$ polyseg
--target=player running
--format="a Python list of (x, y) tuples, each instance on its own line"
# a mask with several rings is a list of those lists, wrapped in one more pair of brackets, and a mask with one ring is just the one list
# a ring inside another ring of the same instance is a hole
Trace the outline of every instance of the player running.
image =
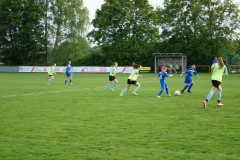
[[(106, 92), (108, 92), (109, 86), (113, 92), (114, 91), (114, 87), (118, 84), (118, 81), (115, 77), (115, 76), (117, 72), (117, 68), (118, 64), (119, 63), (115, 62), (114, 61), (113, 66), (110, 71), (109, 76), (109, 83), (104, 90)], [(112, 81), (114, 81), (114, 83), (112, 86)]]
[(165, 81), (165, 77), (170, 77), (173, 75), (168, 75), (166, 71), (167, 71), (167, 68), (165, 67), (163, 67), (161, 72), (158, 72), (160, 73), (156, 76), (155, 81), (156, 79), (156, 78), (160, 77), (160, 81), (161, 87), (162, 88), (159, 92), (156, 97), (158, 98), (162, 98), (160, 96), (163, 92), (165, 89), (166, 91), (167, 96), (171, 96), (168, 90), (168, 86), (166, 82)]
[(203, 101), (203, 108), (206, 108), (207, 106), (208, 101), (210, 100), (217, 88), (218, 91), (217, 98), (217, 106), (223, 106), (222, 102), (221, 104), (221, 99), (222, 89), (221, 84), (220, 86), (222, 80), (222, 76), (223, 74), (228, 75), (228, 71), (226, 66), (225, 66), (221, 56), (217, 59), (217, 63), (215, 63), (211, 66), (212, 72), (212, 77), (211, 75), (212, 83), (212, 87), (206, 99), (206, 100)]
[(192, 67), (188, 69), (183, 72), (180, 76), (182, 76), (185, 72), (186, 74), (184, 83), (186, 83), (186, 87), (185, 85), (184, 87), (181, 91), (183, 94), (185, 89), (186, 90), (188, 88), (187, 92), (191, 93), (191, 89), (194, 83), (191, 77), (193, 74), (197, 76), (199, 78), (201, 77), (199, 77), (197, 72), (196, 69), (195, 71), (196, 67), (194, 64), (191, 66)]
[(73, 85), (72, 82), (72, 72), (71, 61), (69, 60), (67, 65), (66, 66), (65, 70), (66, 68), (65, 72), (66, 76), (65, 83), (66, 86), (69, 78), (69, 84), (72, 85)]
[(50, 66), (48, 73), (48, 77), (45, 78), (48, 80), (47, 84), (50, 84), (54, 78), (53, 74), (56, 74), (54, 71), (56, 67), (56, 63), (55, 62), (51, 68)]
[(137, 93), (136, 93), (140, 86), (140, 84), (141, 83), (137, 82), (137, 78), (139, 77), (144, 78), (146, 77), (144, 76), (139, 75), (139, 70), (140, 70), (142, 66), (138, 64), (133, 63), (133, 65), (132, 65), (134, 69), (131, 73), (129, 77), (128, 78), (127, 82), (127, 86), (120, 94), (120, 96), (123, 96), (124, 93), (127, 92), (132, 84), (136, 86), (133, 92), (131, 93), (134, 94), (136, 97), (137, 95)]

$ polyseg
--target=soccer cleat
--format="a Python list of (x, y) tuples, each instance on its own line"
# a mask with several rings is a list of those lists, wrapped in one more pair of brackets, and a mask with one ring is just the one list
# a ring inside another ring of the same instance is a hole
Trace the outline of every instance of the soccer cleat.
[(131, 93), (134, 94), (136, 97), (137, 95), (137, 93), (133, 92)]
[(220, 101), (219, 103), (218, 101), (217, 106), (223, 106), (224, 104), (223, 105)]
[(123, 96), (123, 94), (120, 94), (120, 96)]
[(162, 98), (160, 96), (156, 96), (158, 98)]
[(115, 91), (113, 90), (115, 89), (111, 88), (112, 91)]
[(186, 92), (191, 93), (193, 93), (189, 90)]
[(169, 94), (165, 94), (170, 97), (172, 95)]
[(203, 102), (203, 108), (206, 108), (207, 106), (207, 101), (205, 99)]
[(181, 93), (184, 93), (184, 90), (181, 90)]
[(71, 83), (69, 83), (69, 85), (74, 85)]

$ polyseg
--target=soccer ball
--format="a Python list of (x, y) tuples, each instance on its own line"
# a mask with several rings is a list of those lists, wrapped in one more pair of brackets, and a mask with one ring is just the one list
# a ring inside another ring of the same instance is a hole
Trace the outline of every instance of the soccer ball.
[(178, 96), (180, 95), (180, 91), (176, 90), (178, 91), (175, 91), (175, 95)]

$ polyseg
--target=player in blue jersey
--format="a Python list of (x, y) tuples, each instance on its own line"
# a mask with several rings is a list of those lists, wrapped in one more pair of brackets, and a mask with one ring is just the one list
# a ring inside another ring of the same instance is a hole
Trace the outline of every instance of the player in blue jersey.
[(56, 67), (56, 63), (54, 63), (52, 67), (49, 68), (48, 73), (48, 77), (46, 77), (46, 80), (48, 80), (47, 84), (50, 84), (51, 82), (54, 78), (53, 74), (56, 74), (54, 71)]
[(122, 91), (120, 94), (120, 96), (123, 96), (124, 93), (127, 92), (132, 84), (136, 86), (133, 92), (131, 93), (134, 94), (136, 97), (137, 95), (137, 93), (136, 93), (140, 86), (140, 84), (141, 83), (137, 82), (137, 78), (139, 77), (144, 78), (146, 77), (144, 76), (139, 75), (139, 70), (140, 70), (142, 66), (138, 64), (133, 63), (132, 65), (134, 70), (133, 70), (128, 78), (127, 83), (127, 87), (123, 90)]
[(163, 92), (165, 89), (166, 91), (167, 96), (171, 96), (168, 90), (168, 86), (166, 82), (165, 83), (165, 79), (166, 77), (170, 77), (173, 75), (168, 75), (166, 71), (167, 71), (167, 67), (163, 67), (161, 72), (159, 72), (159, 73), (156, 77), (155, 79), (159, 77), (160, 79), (161, 88), (162, 88), (159, 92), (156, 97), (158, 98), (162, 98), (160, 96)]
[(218, 58), (216, 56), (214, 60), (213, 59), (213, 64), (218, 63)]
[(199, 78), (198, 74), (196, 70), (196, 67), (194, 64), (191, 66), (192, 67), (188, 69), (183, 72), (180, 76), (182, 76), (185, 72), (186, 74), (184, 83), (186, 83), (186, 87), (185, 85), (184, 87), (181, 91), (183, 94), (185, 89), (186, 90), (188, 88), (187, 92), (191, 93), (191, 89), (194, 83), (191, 77), (193, 74), (197, 76), (199, 79), (200, 77)]
[(67, 83), (69, 78), (69, 84), (72, 85), (73, 85), (72, 82), (72, 72), (71, 61), (69, 60), (67, 65), (66, 66), (65, 70), (66, 68), (65, 72), (66, 76), (65, 82), (65, 86)]
[[(118, 84), (118, 81), (115, 76), (117, 72), (117, 68), (118, 64), (119, 63), (115, 62), (114, 61), (113, 66), (110, 71), (109, 76), (109, 83), (106, 87), (104, 91), (107, 92), (108, 92), (109, 87), (111, 86), (111, 90), (114, 91), (114, 87)], [(112, 81), (116, 82), (112, 85)]]

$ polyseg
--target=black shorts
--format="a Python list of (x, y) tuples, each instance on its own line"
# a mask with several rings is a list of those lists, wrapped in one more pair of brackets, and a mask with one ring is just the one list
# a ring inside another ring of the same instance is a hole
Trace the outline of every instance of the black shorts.
[(50, 77), (54, 75), (49, 75), (49, 77)]
[(109, 76), (109, 81), (112, 81), (116, 79), (115, 76)]
[(221, 83), (222, 82), (220, 82), (216, 80), (212, 80), (212, 85), (217, 88), (218, 88)]
[(127, 82), (127, 84), (136, 84), (138, 82), (136, 81), (131, 81), (131, 79), (128, 79)]

